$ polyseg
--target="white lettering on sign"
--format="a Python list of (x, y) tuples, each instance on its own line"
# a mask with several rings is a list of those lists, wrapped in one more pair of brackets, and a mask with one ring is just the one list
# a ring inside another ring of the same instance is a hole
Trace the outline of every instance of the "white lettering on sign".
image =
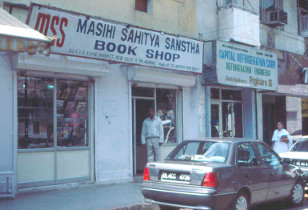
[(203, 55), (203, 42), (182, 37), (174, 36), (154, 31), (139, 28), (128, 25), (106, 21), (102, 19), (87, 16), (46, 6), (35, 4), (31, 4), (31, 11), (28, 18), (29, 25), (47, 36), (52, 36), (56, 35), (58, 39), (51, 43), (51, 53), (74, 56), (92, 58), (105, 60), (123, 63), (127, 63), (153, 67), (198, 73), (202, 73)]

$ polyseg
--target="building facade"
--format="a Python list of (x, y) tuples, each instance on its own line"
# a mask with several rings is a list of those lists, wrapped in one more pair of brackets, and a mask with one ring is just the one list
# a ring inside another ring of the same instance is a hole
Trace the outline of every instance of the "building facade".
[[(299, 138), (307, 133), (305, 112), (307, 93), (308, 95), (307, 86), (304, 79), (307, 65), (307, 10), (308, 2), (305, 0), (294, 1), (280, 0), (262, 0), (258, 1), (244, 0), (231, 0), (203, 1), (201, 0), (196, 2), (197, 28), (198, 34), (200, 38), (206, 41), (215, 40), (221, 40), (251, 47), (251, 48), (264, 50), (277, 56), (278, 82), (278, 86), (276, 90), (265, 89), (256, 87), (253, 91), (255, 100), (255, 110), (256, 116), (247, 124), (256, 123), (252, 127), (257, 130), (253, 134), (253, 136), (270, 144), (273, 132), (278, 121), (282, 121), (295, 140)], [(213, 120), (208, 117), (207, 124), (207, 131), (209, 131)], [(211, 73), (212, 58), (208, 62)], [(209, 55), (209, 52), (205, 51), (205, 56)], [(207, 113), (214, 113), (208, 109)], [(242, 86), (239, 84), (234, 84), (234, 86)], [(225, 132), (224, 128), (219, 130)], [(225, 126), (223, 121), (221, 126)], [(220, 120), (226, 120), (220, 117)], [(225, 115), (223, 111), (221, 115)]]
[(300, 135), (305, 134), (307, 101), (308, 93), (304, 81), (307, 47), (305, 43), (308, 27), (306, 1), (270, 0), (253, 1), (249, 0), (175, 0), (75, 1), (71, 4), (60, 1), (48, 1), (9, 0), (1, 2), (3, 8), (19, 19), (47, 36), (55, 36), (49, 56), (21, 54), (10, 56), (7, 63), (9, 71), (3, 72), (6, 87), (12, 87), (9, 92), (5, 87), (0, 89), (4, 97), (11, 97), (15, 104), (5, 108), (8, 120), (13, 125), (11, 130), (2, 130), (5, 137), (0, 144), (10, 142), (15, 155), (8, 161), (15, 167), (17, 189), (22, 188), (80, 182), (112, 183), (132, 180), (141, 175), (146, 161), (146, 148), (141, 143), (141, 126), (149, 108), (153, 107), (163, 122), (165, 143), (161, 146), (162, 156), (166, 156), (170, 150), (183, 140), (202, 137), (258, 139), (270, 143), (276, 120), (284, 121), (290, 133), (301, 130)]
[[(124, 5), (109, 1), (86, 4), (82, 1), (66, 4), (48, 1), (37, 4), (26, 1), (3, 2), (4, 8), (40, 32), (55, 39), (51, 44), (51, 51), (48, 57), (37, 55), (19, 54), (11, 57), (12, 74), (7, 82), (16, 89), (14, 93), (7, 93), (15, 98), (17, 102), (8, 112), (12, 113), (14, 123), (13, 132), (17, 135), (11, 140), (16, 142), (16, 161), (16, 183), (18, 189), (40, 186), (85, 182), (108, 183), (130, 181), (142, 174), (146, 160), (146, 147), (142, 145), (140, 137), (142, 121), (146, 118), (149, 108), (154, 107), (157, 115), (163, 120), (165, 142), (161, 147), (163, 157), (183, 139), (195, 138), (203, 135), (205, 131), (204, 89), (201, 85), (203, 65), (203, 42), (195, 38), (195, 2), (177, 1), (147, 1), (146, 6), (137, 1), (124, 1)], [(120, 10), (114, 12), (115, 7)]]

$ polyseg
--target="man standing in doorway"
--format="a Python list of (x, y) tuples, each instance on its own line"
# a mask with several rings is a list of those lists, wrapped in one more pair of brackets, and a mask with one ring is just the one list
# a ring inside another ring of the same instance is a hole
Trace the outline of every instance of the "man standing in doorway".
[(160, 159), (160, 146), (164, 141), (164, 134), (163, 127), (161, 119), (155, 116), (155, 113), (154, 108), (150, 108), (149, 111), (149, 117), (147, 118), (143, 121), (141, 139), (141, 143), (147, 145), (147, 160), (148, 162), (159, 161)]
[(277, 125), (277, 129), (275, 130), (272, 138), (273, 146), (274, 151), (279, 154), (280, 153), (288, 152), (292, 146), (293, 145), (290, 134), (289, 133), (286, 129), (283, 128), (284, 126), (282, 122), (278, 122)]

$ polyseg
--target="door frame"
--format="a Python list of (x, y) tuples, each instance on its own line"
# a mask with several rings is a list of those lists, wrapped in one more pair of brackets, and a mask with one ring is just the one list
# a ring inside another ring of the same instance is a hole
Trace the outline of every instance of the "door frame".
[[(220, 137), (224, 136), (222, 134), (222, 103), (218, 101), (211, 101), (211, 109), (212, 109), (212, 105), (218, 105), (218, 117), (219, 123), (218, 127), (219, 125), (218, 130), (218, 136)], [(212, 137), (212, 132), (211, 135)], [(212, 110), (211, 111), (212, 114)], [(212, 130), (212, 127), (211, 128)]]
[[(214, 105), (218, 105), (219, 109), (218, 108), (219, 112), (219, 137), (222, 138), (223, 136), (223, 128), (222, 107), (222, 103), (231, 103), (231, 110), (232, 128), (232, 136), (229, 137), (231, 138), (236, 138), (234, 137), (235, 131), (235, 122), (234, 117), (235, 119), (234, 112), (234, 105), (237, 104), (241, 104), (242, 110), (242, 135), (244, 136), (244, 123), (243, 103), (238, 101), (222, 100), (212, 100), (210, 104), (211, 106)], [(212, 113), (212, 110), (211, 111)]]
[(136, 133), (136, 101), (139, 100), (153, 101), (154, 105), (155, 113), (156, 115), (156, 91), (154, 88), (154, 97), (146, 97), (132, 96), (132, 141), (133, 159), (133, 176), (136, 176), (137, 172), (137, 154)]

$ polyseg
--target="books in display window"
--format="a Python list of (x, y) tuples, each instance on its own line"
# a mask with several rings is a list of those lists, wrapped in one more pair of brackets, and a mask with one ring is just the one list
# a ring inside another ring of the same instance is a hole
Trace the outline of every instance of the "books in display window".
[(65, 110), (65, 114), (66, 116), (70, 116), (72, 112), (73, 113), (75, 109), (76, 102), (72, 101), (68, 101), (70, 102), (67, 102)]
[(77, 113), (84, 114), (86, 113), (86, 102), (78, 102), (76, 110)]
[(80, 101), (85, 100), (87, 95), (87, 88), (85, 87), (79, 87), (75, 96), (75, 100), (79, 100)]
[(58, 127), (57, 130), (57, 137), (60, 139), (68, 139), (71, 135), (73, 128), (71, 127)]
[(57, 113), (63, 113), (64, 100), (57, 100)]

